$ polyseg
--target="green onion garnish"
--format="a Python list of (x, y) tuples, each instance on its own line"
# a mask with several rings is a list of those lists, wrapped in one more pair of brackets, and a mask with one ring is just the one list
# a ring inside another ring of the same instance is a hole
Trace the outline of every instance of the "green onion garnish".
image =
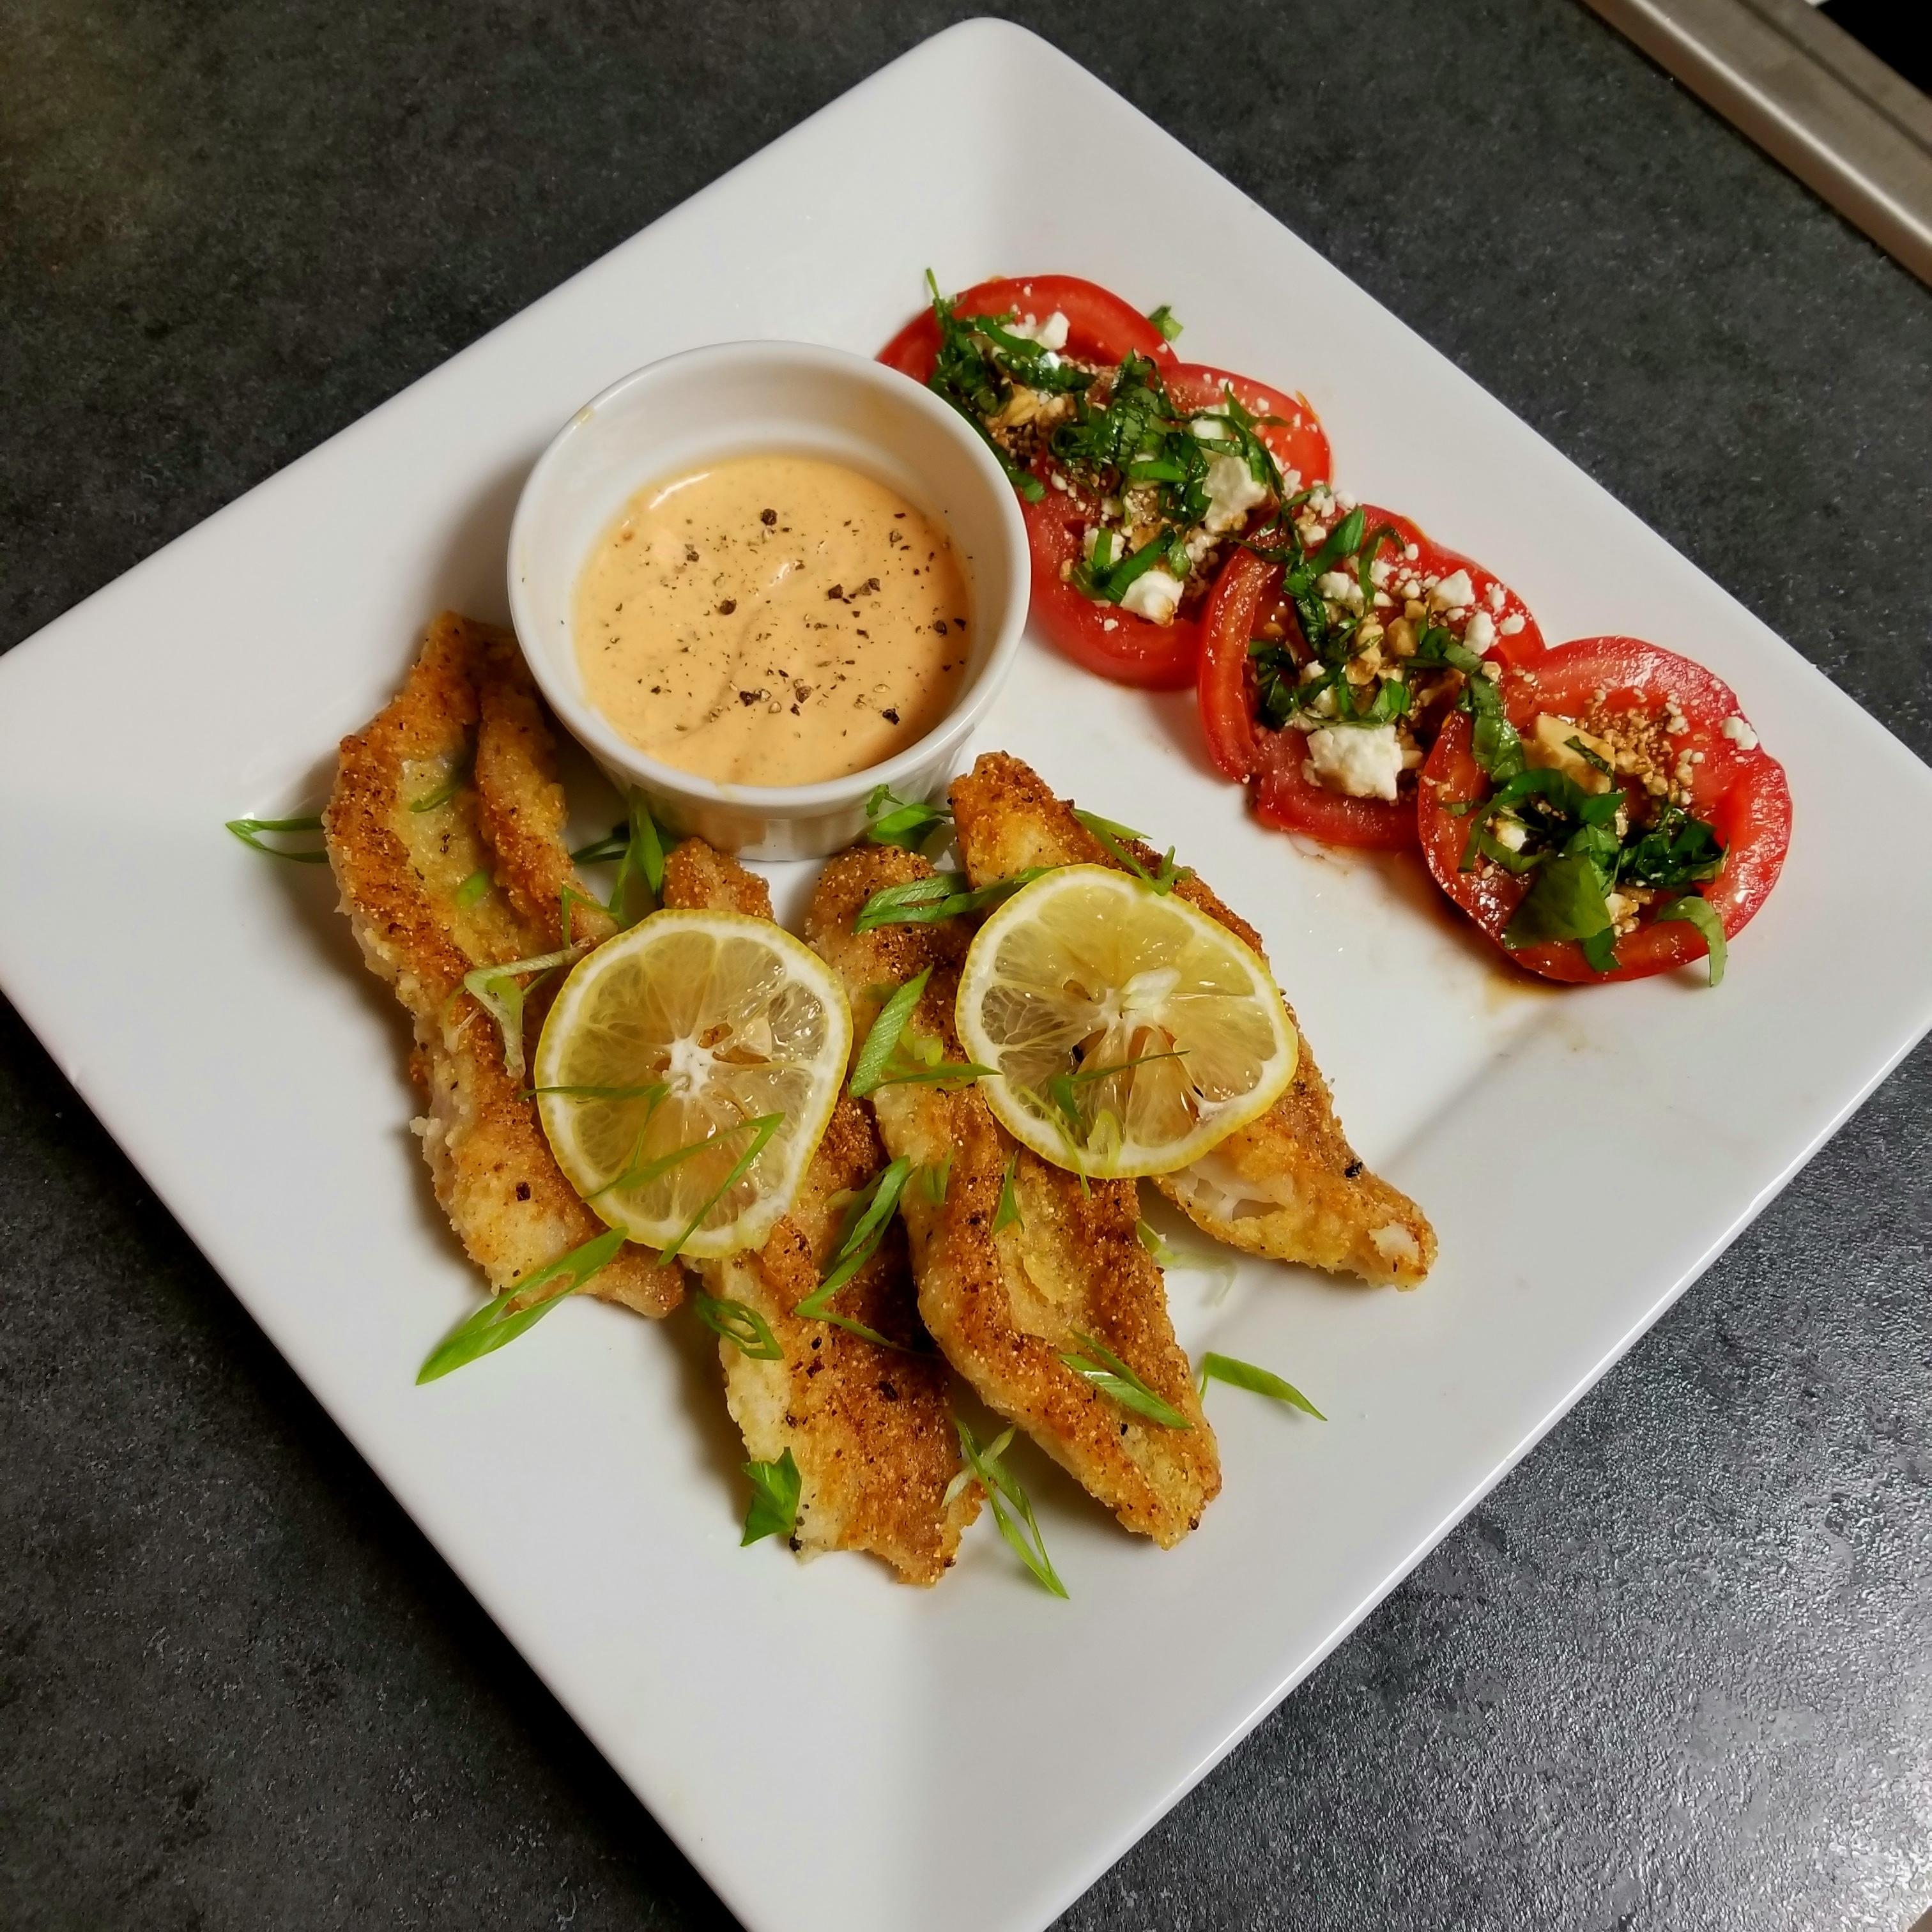
[(712, 1333), (735, 1345), (746, 1355), (756, 1360), (775, 1360), (782, 1359), (782, 1351), (765, 1318), (757, 1310), (736, 1300), (713, 1296), (700, 1288), (693, 1292), (693, 1311), (701, 1324)]
[(1003, 1538), (1042, 1587), (1064, 1600), (1069, 1595), (1048, 1558), (1030, 1503), (1022, 1486), (1003, 1463), (1002, 1453), (1013, 1436), (1010, 1428), (983, 1449), (977, 1444), (968, 1425), (956, 1417), (955, 1425), (968, 1470), (982, 1483)]
[(1017, 1149), (1008, 1156), (1003, 1175), (1001, 1187), (990, 1232), (996, 1235), (1009, 1226), (1018, 1225), (1024, 1231), (1024, 1222), (1017, 1200), (1015, 1182), (1018, 1158)]
[(1173, 848), (1170, 846), (1156, 871), (1151, 873), (1126, 849), (1126, 840), (1145, 843), (1144, 836), (1093, 813), (1075, 807), (1072, 815), (1122, 866), (1160, 895), (1167, 894), (1177, 883), (1194, 876), (1190, 868), (1175, 866)]
[(854, 932), (865, 932), (889, 924), (935, 922), (978, 910), (1010, 896), (1052, 868), (1035, 866), (977, 889), (968, 889), (964, 874), (942, 872), (880, 889), (869, 897), (854, 921)]
[(1210, 1352), (1202, 1356), (1198, 1372), (1198, 1387), (1204, 1395), (1209, 1380), (1219, 1380), (1292, 1406), (1319, 1419), (1326, 1420), (1322, 1412), (1294, 1386), (1268, 1370), (1227, 1355)]
[[(526, 958), (476, 968), (465, 975), (462, 985), (496, 1020), (503, 1040), (505, 1068), (514, 1078), (521, 1078), (524, 1066), (523, 1019), (526, 996), (553, 970), (574, 961), (575, 950), (566, 949)], [(539, 976), (526, 984), (521, 982), (526, 974)]]
[(935, 1207), (943, 1204), (946, 1198), (952, 1155), (950, 1149), (944, 1158), (936, 1165), (928, 1163), (920, 1168), (920, 1178), (922, 1191), (928, 1202)]
[(746, 1148), (716, 1189), (661, 1252), (661, 1260), (667, 1263), (675, 1258), (712, 1210), (758, 1158), (787, 1117), (782, 1112), (745, 1118), (716, 1130), (701, 1139), (646, 1161), (640, 1153), (650, 1114), (640, 1129), (630, 1163), (616, 1177), (594, 1190), (588, 1199), (616, 1190), (648, 1184), (679, 1165), (713, 1148), (733, 1134), (748, 1132), (752, 1136)]
[(326, 863), (326, 851), (320, 848), (286, 848), (265, 843), (259, 834), (320, 834), (323, 824), (320, 815), (278, 818), (240, 818), (225, 822), (226, 830), (244, 844), (266, 855), (294, 862)]
[(473, 905), (488, 892), (491, 882), (488, 872), (480, 868), (466, 877), (456, 888), (454, 902), (459, 909), (466, 909)]
[[(626, 1240), (622, 1229), (610, 1229), (524, 1277), (465, 1320), (425, 1360), (416, 1379), (420, 1386), (501, 1347), (524, 1333), (566, 1298), (578, 1292), (616, 1256)], [(563, 1276), (566, 1284), (548, 1298), (532, 1302), (529, 1298), (533, 1291)]]
[(856, 1057), (848, 1090), (851, 1096), (861, 1097), (872, 1092), (880, 1083), (930, 978), (932, 968), (929, 966), (899, 986), (881, 1006)]
[(883, 783), (874, 789), (866, 800), (867, 838), (876, 843), (893, 844), (909, 850), (916, 849), (937, 826), (950, 823), (952, 814), (948, 806), (901, 799)]
[(1123, 1406), (1168, 1428), (1186, 1430), (1192, 1427), (1190, 1419), (1158, 1395), (1123, 1359), (1093, 1338), (1075, 1330), (1076, 1350), (1060, 1352), (1059, 1360), (1092, 1387)]
[(794, 1313), (806, 1318), (824, 1320), (884, 1347), (901, 1347), (875, 1330), (831, 1310), (830, 1300), (877, 1252), (914, 1168), (910, 1156), (896, 1158), (854, 1198), (847, 1210), (846, 1224), (826, 1274), (817, 1289), (796, 1304)]
[(754, 1487), (746, 1513), (740, 1547), (748, 1546), (774, 1534), (790, 1540), (795, 1528), (800, 1497), (801, 1478), (792, 1452), (788, 1447), (776, 1462), (748, 1462), (741, 1467)]
[(467, 760), (458, 758), (442, 783), (422, 798), (410, 801), (410, 809), (413, 813), (424, 813), (445, 806), (454, 799), (468, 777), (470, 768)]

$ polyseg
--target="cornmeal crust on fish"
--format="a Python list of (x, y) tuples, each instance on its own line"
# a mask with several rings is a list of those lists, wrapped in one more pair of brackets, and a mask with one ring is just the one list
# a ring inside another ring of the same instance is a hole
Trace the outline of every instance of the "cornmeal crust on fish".
[[(1236, 1249), (1407, 1288), (1424, 1280), (1437, 1252), (1435, 1232), (1416, 1203), (1367, 1169), (1348, 1144), (1335, 1114), (1330, 1090), (1304, 1034), (1294, 1078), (1274, 1106), (1187, 1168), (1154, 1182), (1203, 1231)], [(1004, 753), (985, 754), (951, 788), (956, 836), (968, 878), (976, 888), (1030, 867), (1088, 862), (1126, 869), (1026, 764)], [(1173, 889), (1260, 952), (1259, 936), (1198, 877), (1186, 878)], [(1126, 847), (1151, 873), (1160, 854), (1131, 842)]]
[[(1018, 1425), (1129, 1528), (1170, 1547), (1193, 1528), (1221, 1485), (1217, 1448), (1168, 1318), (1162, 1277), (1137, 1238), (1138, 1201), (1132, 1182), (1081, 1182), (1017, 1145), (993, 1117), (976, 1085), (882, 1085), (872, 1096), (880, 1136), (890, 1154), (946, 1174), (943, 1199), (935, 1202), (916, 1176), (902, 1197), (922, 1316), (946, 1357), (989, 1407)], [(911, 1024), (940, 1042), (947, 1060), (962, 1058), (952, 1017), (958, 965), (968, 935), (958, 921), (854, 931), (856, 915), (874, 891), (932, 873), (925, 860), (889, 846), (854, 848), (826, 863), (806, 917), (806, 937), (844, 980), (860, 1040), (890, 992), (926, 967), (933, 970)], [(1085, 1336), (1108, 1348), (1189, 1420), (1185, 1430), (1162, 1426), (1115, 1403), (1061, 1360)], [(1018, 1219), (994, 1231), (1010, 1164)]]
[[(505, 1044), (494, 1018), (462, 985), (471, 969), (554, 951), (562, 943), (560, 882), (569, 874), (552, 745), (520, 652), (509, 633), (446, 613), (431, 626), (422, 652), (398, 694), (363, 730), (344, 740), (324, 825), (328, 857), (354, 935), (369, 968), (389, 985), (412, 1018), (416, 1046), (410, 1070), (427, 1094), (425, 1115), (416, 1124), (437, 1198), (466, 1251), (497, 1292), (604, 1231), (555, 1163), (520, 1074), (506, 1066)], [(586, 1292), (660, 1316), (682, 1298), (682, 1276), (646, 1248), (628, 1244), (586, 1284)], [(470, 904), (458, 904), (458, 889), (480, 872), (490, 886)], [(580, 922), (579, 937), (602, 938), (610, 927)]]
[[(886, 1156), (867, 1108), (842, 1097), (791, 1206), (758, 1252), (690, 1263), (706, 1292), (756, 1311), (781, 1352), (778, 1360), (759, 1359), (722, 1337), (718, 1350), (728, 1408), (754, 1460), (776, 1462), (789, 1449), (800, 1474), (800, 1498), (792, 1545), (803, 1552), (850, 1549), (880, 1556), (908, 1582), (932, 1585), (954, 1561), (961, 1535), (980, 1508), (980, 1486), (969, 1483), (949, 1502), (946, 1493), (961, 1465), (951, 1415), (950, 1373), (920, 1321), (904, 1229), (890, 1225), (876, 1253), (837, 1294), (837, 1311), (898, 1344), (886, 1347), (826, 1321), (798, 1317), (793, 1310), (818, 1288), (842, 1236), (846, 1200), (886, 1166)], [(736, 861), (693, 839), (677, 848), (668, 859), (663, 900), (669, 906), (772, 916), (765, 884)]]

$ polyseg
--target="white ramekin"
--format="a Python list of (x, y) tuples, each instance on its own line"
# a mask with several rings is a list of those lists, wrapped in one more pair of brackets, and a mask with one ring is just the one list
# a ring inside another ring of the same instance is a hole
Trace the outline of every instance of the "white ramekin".
[[(1015, 494), (990, 451), (968, 424), (925, 388), (876, 362), (825, 347), (780, 342), (742, 342), (691, 350), (644, 368), (614, 384), (580, 409), (544, 452), (524, 487), (511, 530), (508, 585), (513, 622), (536, 679), (557, 716), (620, 788), (640, 790), (668, 828), (754, 859), (821, 856), (850, 842), (863, 830), (866, 796), (882, 782), (906, 798), (932, 798), (956, 772), (970, 733), (993, 700), (1018, 649), (1030, 590), (1028, 544)], [(957, 702), (934, 730), (891, 759), (842, 778), (808, 785), (772, 787), (721, 784), (683, 772), (644, 754), (623, 737), (586, 698), (570, 621), (575, 584), (592, 548), (629, 497), (645, 484), (714, 460), (768, 450), (823, 457), (854, 467), (892, 487), (949, 531), (963, 569), (970, 599), (972, 656)]]

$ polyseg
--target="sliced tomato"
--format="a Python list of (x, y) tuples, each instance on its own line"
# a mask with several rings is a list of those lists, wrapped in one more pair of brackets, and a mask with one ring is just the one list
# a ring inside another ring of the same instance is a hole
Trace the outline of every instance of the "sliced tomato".
[[(1402, 850), (1414, 848), (1418, 838), (1415, 808), (1406, 794), (1394, 800), (1352, 797), (1331, 790), (1308, 775), (1306, 735), (1298, 729), (1272, 730), (1256, 720), (1249, 645), (1265, 621), (1294, 626), (1293, 611), (1281, 597), (1281, 568), (1244, 551), (1232, 560), (1216, 585), (1202, 618), (1198, 689), (1203, 726), (1214, 762), (1229, 778), (1253, 783), (1256, 815), (1271, 827), (1302, 832), (1326, 842), (1368, 849)], [(1399, 600), (1402, 586), (1468, 572), (1477, 609), (1489, 617), (1494, 634), (1484, 654), (1514, 667), (1540, 658), (1546, 649), (1540, 629), (1519, 596), (1479, 563), (1432, 541), (1408, 518), (1375, 506), (1362, 506), (1369, 531), (1390, 526), (1400, 540), (1400, 554), (1386, 547), (1381, 554), (1395, 564), (1389, 593)]]
[(1112, 681), (1150, 689), (1181, 690), (1196, 682), (1202, 626), (1196, 617), (1178, 614), (1168, 624), (1156, 624), (1112, 604), (1091, 600), (1061, 576), (1062, 568), (1080, 560), (1086, 517), (1075, 500), (1051, 488), (1039, 502), (1020, 505), (1029, 538), (1032, 573), (1031, 619), (1053, 646), (1081, 666)]
[[(988, 280), (964, 291), (955, 298), (956, 311), (962, 316), (1013, 314), (1043, 320), (1057, 311), (1066, 316), (1070, 331), (1065, 353), (1081, 362), (1112, 367), (1134, 352), (1166, 366), (1175, 362), (1173, 350), (1156, 326), (1126, 302), (1096, 284), (1072, 276), (1049, 274)], [(940, 340), (937, 321), (929, 306), (908, 322), (880, 351), (876, 358), (923, 383), (931, 374)]]
[(1180, 364), (1162, 372), (1170, 396), (1183, 411), (1196, 411), (1220, 404), (1231, 386), (1238, 400), (1257, 417), (1276, 418), (1258, 424), (1256, 433), (1282, 469), (1291, 494), (1332, 475), (1330, 445), (1318, 416), (1304, 397), (1286, 395), (1251, 379), (1202, 364)]
[[(1554, 648), (1504, 680), (1504, 706), (1517, 730), (1528, 734), (1540, 711), (1576, 717), (1606, 694), (1611, 706), (1660, 712), (1672, 702), (1690, 728), (1672, 742), (1703, 758), (1693, 765), (1688, 809), (1713, 826), (1726, 851), (1718, 874), (1696, 887), (1718, 914), (1728, 940), (1754, 916), (1778, 880), (1789, 844), (1792, 808), (1784, 768), (1759, 746), (1746, 749), (1724, 733), (1725, 721), (1743, 715), (1731, 688), (1695, 662), (1634, 638), (1604, 636)], [(1531, 883), (1480, 859), (1470, 872), (1461, 869), (1469, 820), (1448, 808), (1486, 796), (1490, 784), (1470, 752), (1470, 719), (1456, 712), (1447, 722), (1425, 766), (1417, 808), (1420, 834), (1430, 872), (1446, 893), (1514, 962), (1547, 978), (1579, 984), (1647, 977), (1706, 958), (1708, 949), (1694, 926), (1682, 920), (1648, 922), (1616, 943), (1616, 967), (1606, 974), (1594, 972), (1574, 940), (1518, 949), (1503, 947), (1502, 934)]]

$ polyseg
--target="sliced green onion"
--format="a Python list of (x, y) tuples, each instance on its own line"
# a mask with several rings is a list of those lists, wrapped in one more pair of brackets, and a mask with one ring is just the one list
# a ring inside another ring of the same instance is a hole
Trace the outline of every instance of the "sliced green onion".
[[(463, 986), (495, 1019), (503, 1040), (505, 1068), (513, 1077), (521, 1078), (524, 1066), (523, 1019), (526, 995), (551, 970), (574, 961), (576, 950), (567, 948), (540, 956), (475, 968), (464, 976)], [(520, 983), (526, 974), (540, 976), (527, 984)]]
[(603, 838), (571, 851), (569, 856), (573, 864), (578, 865), (609, 862), (623, 858), (629, 844), (628, 826), (621, 822)]
[(874, 842), (894, 845), (914, 850), (936, 826), (951, 823), (950, 807), (898, 798), (887, 785), (882, 784), (874, 788), (866, 800), (867, 837)]
[(831, 1310), (830, 1300), (877, 1252), (914, 1166), (908, 1156), (896, 1159), (853, 1198), (844, 1232), (819, 1287), (796, 1305), (794, 1313), (806, 1318), (824, 1320), (883, 1347), (901, 1346), (869, 1327)]
[(1001, 1186), (991, 1231), (995, 1236), (1009, 1226), (1018, 1225), (1024, 1230), (1024, 1222), (1017, 1199), (1015, 1181), (1018, 1155), (1017, 1149), (1008, 1156), (1003, 1175)]
[(456, 888), (454, 902), (458, 909), (467, 909), (484, 897), (490, 888), (491, 881), (488, 872), (480, 868), (466, 877)]
[(787, 1116), (781, 1112), (746, 1118), (720, 1128), (698, 1141), (648, 1160), (640, 1159), (642, 1143), (650, 1114), (639, 1132), (632, 1161), (624, 1171), (586, 1197), (588, 1201), (612, 1191), (649, 1184), (676, 1166), (708, 1150), (731, 1135), (748, 1131), (752, 1136), (748, 1147), (716, 1189), (661, 1252), (661, 1260), (667, 1263), (676, 1257), (708, 1215), (763, 1151)]
[(1219, 1380), (1294, 1407), (1320, 1420), (1327, 1420), (1324, 1414), (1294, 1386), (1268, 1370), (1227, 1355), (1210, 1352), (1203, 1354), (1198, 1372), (1198, 1386), (1204, 1395), (1209, 1380)]
[(862, 1097), (879, 1085), (934, 969), (928, 966), (899, 986), (881, 1006), (856, 1058), (848, 1090), (853, 1097)]
[(778, 1535), (789, 1540), (795, 1530), (801, 1490), (801, 1477), (791, 1450), (788, 1447), (776, 1462), (748, 1462), (741, 1466), (754, 1490), (747, 1508), (740, 1547), (747, 1546), (766, 1537)]
[[(460, 1324), (425, 1360), (416, 1379), (418, 1385), (439, 1378), (512, 1341), (550, 1312), (561, 1300), (578, 1291), (614, 1258), (626, 1243), (624, 1231), (610, 1228), (513, 1284)], [(532, 1302), (529, 1298), (533, 1291), (562, 1276), (566, 1284), (546, 1298)]]
[(950, 1149), (943, 1160), (935, 1165), (928, 1163), (920, 1170), (922, 1189), (929, 1202), (935, 1207), (943, 1204), (946, 1197), (952, 1154)]
[(764, 1316), (740, 1300), (713, 1296), (700, 1288), (693, 1292), (693, 1310), (700, 1322), (713, 1334), (734, 1343), (746, 1355), (756, 1360), (776, 1360), (782, 1359), (782, 1351)]
[[(962, 1461), (962, 1466), (950, 1481), (941, 1498), (941, 1511), (946, 1510), (972, 1482), (979, 1479), (972, 1463)], [(996, 1461), (1011, 1444), (1016, 1436), (1015, 1428), (1010, 1424), (980, 1452), (982, 1458)]]
[(1168, 1428), (1186, 1430), (1192, 1427), (1190, 1419), (1158, 1395), (1123, 1359), (1093, 1338), (1075, 1330), (1076, 1350), (1060, 1352), (1059, 1360), (1092, 1387), (1128, 1409)]
[(1714, 988), (1721, 982), (1726, 964), (1727, 943), (1721, 920), (1709, 902), (1699, 894), (1687, 894), (1669, 902), (1656, 915), (1656, 922), (1681, 921), (1691, 924), (1705, 940), (1709, 953), (1709, 985)]
[(292, 862), (326, 863), (327, 854), (324, 849), (288, 849), (264, 843), (260, 834), (320, 834), (323, 823), (319, 815), (281, 818), (240, 818), (225, 822), (226, 829), (243, 843), (261, 854)]
[(1144, 835), (1094, 814), (1075, 807), (1072, 815), (1124, 868), (1159, 894), (1166, 895), (1177, 883), (1193, 876), (1191, 868), (1174, 866), (1173, 848), (1169, 848), (1155, 872), (1150, 872), (1126, 848), (1125, 840), (1146, 843)]
[[(1029, 1498), (991, 1444), (983, 1450), (976, 1442), (968, 1426), (956, 1417), (955, 1424), (964, 1458), (973, 1475), (982, 1482), (1002, 1537), (1036, 1580), (1052, 1594), (1065, 1600), (1069, 1594), (1050, 1562)], [(1003, 1444), (1011, 1439), (1010, 1429), (998, 1440)]]
[(962, 874), (940, 872), (879, 890), (868, 898), (853, 922), (854, 932), (864, 932), (892, 923), (933, 923), (980, 909), (1008, 896), (1052, 868), (1035, 866), (977, 889), (968, 890)]
[(444, 782), (423, 797), (410, 802), (410, 810), (413, 813), (424, 813), (442, 807), (449, 803), (457, 795), (470, 775), (469, 763), (466, 759), (459, 759), (454, 764)]
[(628, 834), (608, 910), (621, 928), (633, 926), (647, 913), (656, 909), (661, 901), (664, 874), (664, 855), (658, 831), (644, 794), (634, 790), (628, 800)]

